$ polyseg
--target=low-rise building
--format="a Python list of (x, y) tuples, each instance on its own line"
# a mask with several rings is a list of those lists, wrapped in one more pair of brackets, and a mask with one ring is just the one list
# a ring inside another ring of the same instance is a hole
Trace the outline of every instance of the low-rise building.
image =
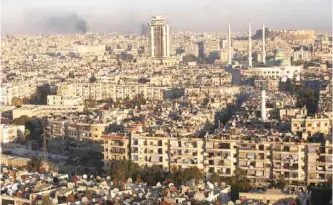
[(7, 125), (1, 124), (0, 127), (0, 143), (7, 143), (16, 141), (18, 139), (24, 139), (25, 126), (23, 125)]
[(15, 119), (25, 115), (29, 117), (34, 117), (32, 116), (38, 117), (42, 117), (46, 116), (63, 114), (68, 113), (79, 113), (83, 112), (85, 106), (81, 105), (72, 105), (74, 106), (66, 105), (68, 106), (62, 105), (57, 105), (53, 106), (49, 105), (24, 105), (21, 107), (13, 110), (13, 119)]
[(291, 131), (296, 134), (297, 133), (301, 133), (304, 139), (317, 133), (322, 133), (326, 135), (330, 133), (330, 127), (331, 127), (329, 118), (327, 117), (320, 117), (316, 116), (316, 117), (296, 118), (292, 119), (291, 122)]

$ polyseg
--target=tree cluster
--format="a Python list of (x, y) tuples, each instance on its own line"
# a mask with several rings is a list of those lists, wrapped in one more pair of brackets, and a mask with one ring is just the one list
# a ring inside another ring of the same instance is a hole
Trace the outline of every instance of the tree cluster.
[(120, 181), (122, 182), (126, 182), (128, 178), (130, 178), (134, 181), (139, 182), (147, 182), (148, 185), (155, 185), (159, 182), (161, 182), (164, 180), (164, 176), (165, 174), (162, 169), (158, 166), (146, 167), (141, 167), (136, 163), (135, 163), (130, 160), (117, 160), (119, 161), (114, 161), (112, 162), (112, 166), (107, 172), (108, 175), (112, 178), (115, 185), (117, 185)]
[(28, 161), (27, 166), (28, 171), (31, 172), (40, 172), (43, 164), (42, 159), (37, 157), (32, 157), (30, 161)]
[(179, 185), (184, 184), (184, 183), (193, 179), (194, 179), (197, 185), (199, 182), (203, 177), (203, 173), (196, 167), (190, 167), (192, 168), (182, 169), (177, 169), (172, 172), (171, 175), (168, 176), (168, 179), (172, 182)]
[(291, 94), (295, 94), (297, 99), (297, 107), (302, 108), (306, 105), (307, 111), (309, 114), (313, 114), (317, 112), (319, 97), (318, 93), (316, 93), (313, 89), (309, 88), (305, 88), (298, 85), (293, 84), (293, 82), (289, 79), (285, 82), (280, 82), (279, 87), (280, 90)]

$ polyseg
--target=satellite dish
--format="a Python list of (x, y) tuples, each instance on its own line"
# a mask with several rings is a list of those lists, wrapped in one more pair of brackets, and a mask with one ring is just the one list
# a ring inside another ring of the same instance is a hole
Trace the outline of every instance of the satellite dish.
[(128, 178), (127, 181), (128, 183), (132, 183), (133, 182), (132, 178)]
[(112, 179), (110, 178), (112, 177), (108, 176), (106, 178), (108, 181)]
[(91, 175), (90, 178), (93, 179), (94, 177), (94, 175)]
[(56, 198), (52, 200), (53, 204), (58, 204), (58, 199)]
[(156, 185), (156, 187), (162, 187), (162, 185), (159, 181)]
[(169, 188), (175, 185), (172, 183), (170, 183), (169, 186)]
[(229, 201), (227, 205), (234, 205), (234, 202), (230, 201)]
[(119, 192), (119, 189), (118, 188), (114, 188), (113, 191), (115, 193)]
[(240, 200), (236, 200), (236, 205), (240, 205), (241, 203), (241, 201)]
[(83, 197), (82, 200), (83, 204), (84, 203), (88, 202), (88, 198), (87, 197)]
[(142, 198), (143, 197), (143, 193), (139, 193), (139, 198)]
[(87, 175), (85, 173), (83, 176), (84, 179), (87, 179)]
[(207, 184), (210, 189), (214, 189), (214, 185), (210, 182), (208, 180)]

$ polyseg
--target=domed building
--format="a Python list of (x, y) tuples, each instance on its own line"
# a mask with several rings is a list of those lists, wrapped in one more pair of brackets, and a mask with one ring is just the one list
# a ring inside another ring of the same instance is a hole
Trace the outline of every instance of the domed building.
[(291, 58), (285, 55), (285, 54), (282, 50), (278, 49), (276, 49), (274, 53), (274, 56), (268, 57), (267, 63), (269, 64), (267, 65), (276, 66), (290, 66), (291, 64)]
[(280, 66), (290, 66), (291, 64), (291, 62), (290, 57), (286, 56), (283, 51), (282, 51), (279, 49), (278, 48), (275, 52), (274, 58), (275, 62), (275, 65)]

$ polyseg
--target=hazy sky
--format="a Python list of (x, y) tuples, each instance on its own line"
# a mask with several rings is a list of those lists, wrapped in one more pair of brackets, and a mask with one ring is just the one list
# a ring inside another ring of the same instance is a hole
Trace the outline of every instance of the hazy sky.
[[(258, 29), (263, 21), (265, 21), (266, 27), (274, 29), (300, 29), (302, 28), (313, 29), (320, 32), (332, 32), (332, 0), (1, 0), (1, 28), (2, 34), (12, 33), (29, 34), (33, 33), (58, 32), (75, 32), (75, 29), (71, 29), (72, 24), (75, 24), (76, 19), (86, 20), (88, 32), (110, 32), (114, 31), (127, 32), (140, 32), (140, 25), (145, 24), (150, 20), (153, 15), (161, 15), (166, 18), (171, 28), (175, 30), (185, 30), (215, 32), (223, 31), (227, 31), (227, 23), (231, 20), (232, 30), (242, 31), (246, 31), (248, 21), (251, 20), (254, 31)], [(74, 20), (73, 14), (77, 15)]]

